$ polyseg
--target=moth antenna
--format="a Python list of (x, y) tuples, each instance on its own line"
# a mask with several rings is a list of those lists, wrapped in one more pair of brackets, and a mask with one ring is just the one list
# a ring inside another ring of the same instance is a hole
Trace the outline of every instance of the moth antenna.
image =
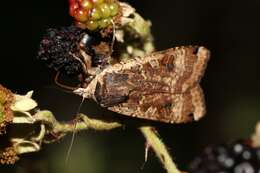
[(61, 87), (54, 85), (56, 86), (49, 85), (51, 86), (43, 86), (43, 88), (48, 89), (52, 89), (60, 91), (65, 93), (74, 94), (74, 92), (73, 91), (62, 88), (59, 88)]
[(111, 21), (113, 28), (113, 33), (112, 40), (110, 48), (110, 56), (113, 52), (113, 49), (115, 41), (115, 24), (113, 20), (111, 20)]
[(59, 80), (60, 73), (59, 70), (56, 74), (54, 79), (55, 83), (55, 84), (64, 89), (71, 90), (72, 91), (78, 89), (78, 87), (73, 87), (60, 83)]
[(83, 58), (82, 59), (78, 57), (73, 53), (69, 52), (70, 55), (72, 56), (81, 63), (83, 69), (83, 73), (86, 74), (88, 74), (88, 70), (91, 66), (91, 62), (90, 57), (86, 55), (86, 54), (82, 48), (81, 44), (80, 46), (79, 44), (80, 50), (80, 54), (81, 54)]
[(76, 131), (77, 123), (79, 119), (79, 116), (78, 116), (81, 109), (83, 103), (85, 99), (83, 96), (82, 99), (77, 110), (75, 120), (74, 128), (71, 139), (68, 150), (67, 151), (65, 163), (67, 164), (69, 161), (69, 160), (71, 153), (72, 149), (75, 139), (76, 135)]

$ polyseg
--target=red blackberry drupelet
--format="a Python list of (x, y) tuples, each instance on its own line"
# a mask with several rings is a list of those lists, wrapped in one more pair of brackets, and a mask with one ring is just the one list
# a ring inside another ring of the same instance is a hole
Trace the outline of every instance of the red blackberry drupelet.
[(112, 18), (116, 16), (119, 12), (119, 4), (117, 0), (69, 0), (70, 9), (69, 11), (71, 16), (75, 19), (77, 26), (78, 26), (83, 29), (87, 29), (91, 31), (94, 31), (98, 29), (102, 29), (107, 27), (107, 26), (111, 25), (112, 21)]

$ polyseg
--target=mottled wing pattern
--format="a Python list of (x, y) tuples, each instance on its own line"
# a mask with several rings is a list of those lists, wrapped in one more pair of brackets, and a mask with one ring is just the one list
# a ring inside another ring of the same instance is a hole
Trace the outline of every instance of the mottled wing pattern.
[(101, 106), (106, 107), (110, 110), (125, 115), (141, 118), (173, 123), (180, 123), (190, 121), (194, 119), (197, 120), (205, 114), (205, 106), (203, 92), (199, 85), (199, 82), (204, 73), (209, 57), (209, 51), (203, 47), (187, 46), (189, 47), (178, 47), (155, 53), (140, 59), (138, 58), (125, 63), (120, 66), (114, 67), (112, 66), (106, 70), (96, 83), (94, 98)]

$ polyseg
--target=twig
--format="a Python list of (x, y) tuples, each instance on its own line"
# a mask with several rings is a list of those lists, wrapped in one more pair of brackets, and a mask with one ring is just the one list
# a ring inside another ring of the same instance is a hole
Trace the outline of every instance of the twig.
[(260, 147), (260, 120), (256, 125), (255, 132), (252, 136), (252, 140), (254, 148), (255, 147)]
[[(51, 126), (52, 132), (55, 133), (62, 133), (66, 134), (70, 132), (85, 130), (89, 129), (100, 130), (111, 130), (115, 128), (123, 126), (121, 124), (117, 122), (106, 122), (101, 120), (93, 119), (90, 118), (83, 114), (80, 114), (78, 118), (76, 119), (80, 121), (76, 121), (74, 120), (70, 122), (58, 122), (55, 118), (53, 114), (49, 111), (41, 111), (36, 114), (33, 117), (35, 121), (40, 121), (47, 125)], [(77, 124), (75, 127), (75, 123)]]
[(144, 126), (140, 128), (140, 130), (143, 134), (145, 137), (148, 144), (152, 148), (163, 165), (167, 171), (167, 173), (181, 173), (180, 169), (179, 171), (168, 151), (165, 145), (159, 137), (158, 137), (154, 128), (149, 126)]

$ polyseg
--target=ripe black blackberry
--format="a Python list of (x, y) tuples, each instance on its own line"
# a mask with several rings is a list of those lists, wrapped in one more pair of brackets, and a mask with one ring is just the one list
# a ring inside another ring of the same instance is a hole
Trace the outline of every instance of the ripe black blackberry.
[(251, 147), (249, 143), (241, 140), (229, 144), (210, 146), (205, 149), (201, 155), (196, 158), (191, 164), (189, 168), (189, 173), (260, 173), (260, 148), (255, 148)]
[(90, 33), (75, 26), (70, 26), (68, 27), (62, 27), (58, 29), (51, 28), (47, 30), (47, 32), (40, 43), (38, 54), (38, 59), (42, 60), (49, 67), (64, 74), (70, 75), (77, 75), (83, 73), (83, 65), (86, 65), (81, 51), (83, 51), (91, 57), (91, 67), (104, 66), (108, 64), (108, 57), (111, 39), (110, 36), (103, 38), (100, 33)]
[(79, 56), (79, 48), (78, 44), (82, 36), (83, 30), (74, 26), (70, 26), (68, 27), (62, 27), (58, 29), (54, 29), (52, 28), (48, 29), (41, 42), (40, 45), (38, 53), (38, 59), (39, 59), (45, 62), (48, 66), (49, 67), (54, 69), (57, 71), (63, 72), (67, 74), (68, 75), (76, 75), (82, 72), (82, 66), (80, 62), (72, 55)]

